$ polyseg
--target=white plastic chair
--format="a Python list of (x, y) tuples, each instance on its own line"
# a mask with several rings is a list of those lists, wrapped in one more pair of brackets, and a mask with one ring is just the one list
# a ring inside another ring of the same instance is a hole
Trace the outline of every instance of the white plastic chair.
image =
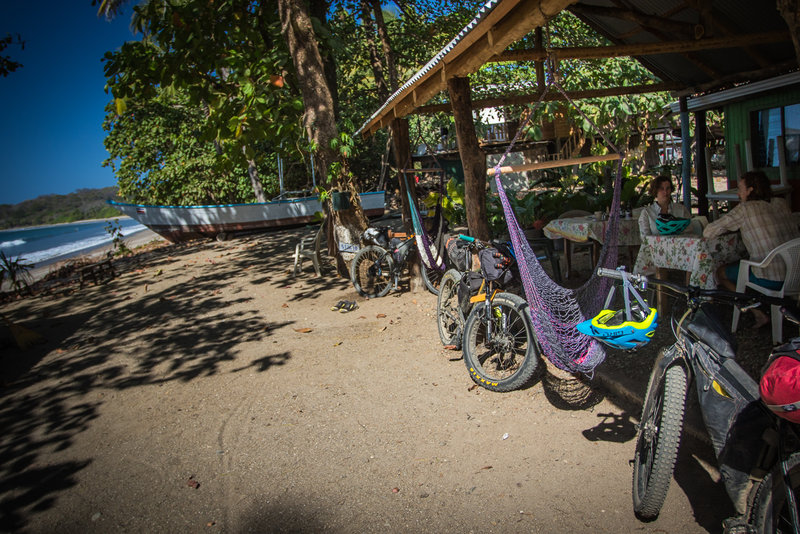
[(320, 263), (320, 245), (325, 225), (324, 220), (316, 232), (312, 235), (303, 236), (297, 244), (295, 250), (294, 257), (293, 276), (297, 276), (301, 271), (303, 259), (307, 258), (311, 260), (317, 277), (321, 276)]
[[(743, 292), (749, 288), (766, 295), (780, 298), (800, 295), (800, 238), (796, 238), (775, 248), (759, 263), (748, 260), (740, 260), (740, 264), (736, 288), (736, 292)], [(785, 282), (780, 290), (770, 290), (754, 283), (749, 281), (751, 267), (765, 267), (778, 257), (782, 258), (786, 266)], [(782, 332), (783, 318), (778, 305), (771, 305), (772, 341), (774, 345), (782, 340)], [(732, 332), (736, 331), (740, 315), (740, 310), (734, 306), (732, 325)]]

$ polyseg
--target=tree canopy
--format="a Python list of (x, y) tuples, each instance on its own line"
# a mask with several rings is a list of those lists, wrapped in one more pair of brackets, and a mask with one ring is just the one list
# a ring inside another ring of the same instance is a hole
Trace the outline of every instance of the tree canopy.
[[(120, 191), (124, 198), (174, 203), (252, 201), (261, 191), (276, 192), (279, 153), (305, 187), (310, 181), (310, 151), (315, 151), (319, 183), (331, 185), (333, 163), (339, 159), (341, 148), (347, 149), (352, 180), (359, 189), (374, 188), (386, 152), (386, 131), (365, 140), (346, 138), (385, 100), (386, 96), (421, 67), (469, 22), (483, 2), (401, 0), (384, 5), (378, 0), (335, 0), (306, 4), (298, 0), (267, 2), (252, 0), (183, 0), (169, 3), (143, 2), (134, 5), (133, 23), (146, 37), (105, 56), (108, 89), (114, 98), (107, 117), (109, 160), (120, 178)], [(637, 130), (644, 130), (668, 98), (664, 93), (581, 100), (581, 110), (619, 142)], [(653, 75), (629, 57), (600, 60), (564, 60), (555, 69), (565, 90), (641, 84), (654, 79)], [(489, 63), (469, 77), (474, 99), (536, 90), (536, 68), (531, 63)], [(547, 46), (594, 46), (608, 43), (566, 10), (550, 21), (544, 32)], [(450, 114), (441, 113), (420, 118), (421, 132), (427, 141), (437, 140), (440, 127), (453, 125)], [(541, 107), (539, 114), (547, 119), (557, 112), (575, 113), (556, 101)], [(533, 32), (512, 47), (532, 48)], [(522, 108), (506, 108), (507, 117), (519, 117)], [(319, 64), (309, 72), (310, 59), (319, 55)], [(330, 93), (330, 101), (320, 100), (323, 88)], [(574, 117), (588, 131), (592, 126)]]

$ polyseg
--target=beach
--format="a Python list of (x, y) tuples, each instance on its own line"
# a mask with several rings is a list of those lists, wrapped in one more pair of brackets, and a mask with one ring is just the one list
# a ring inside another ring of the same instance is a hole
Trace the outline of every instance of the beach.
[[(0, 362), (3, 384), (0, 411), (0, 506), (3, 532), (478, 532), (714, 532), (729, 511), (710, 448), (686, 435), (678, 468), (661, 517), (653, 523), (639, 523), (631, 509), (630, 483), (637, 404), (598, 386), (596, 404), (576, 411), (557, 404), (540, 375), (524, 389), (500, 395), (473, 384), (458, 352), (443, 349), (437, 335), (434, 294), (407, 287), (379, 299), (363, 300), (347, 279), (337, 277), (329, 258), (324, 257), (322, 277), (316, 278), (308, 261), (297, 279), (291, 276), (293, 248), (304, 228), (249, 235), (224, 242), (159, 243), (130, 258), (115, 260), (116, 278), (105, 283), (3, 303), (1, 312), (15, 325), (44, 336), (43, 343), (21, 351), (10, 329), (0, 328)], [(618, 366), (642, 383), (655, 355), (626, 360), (613, 354)], [(358, 309), (345, 313), (330, 310), (339, 300), (356, 300)]]

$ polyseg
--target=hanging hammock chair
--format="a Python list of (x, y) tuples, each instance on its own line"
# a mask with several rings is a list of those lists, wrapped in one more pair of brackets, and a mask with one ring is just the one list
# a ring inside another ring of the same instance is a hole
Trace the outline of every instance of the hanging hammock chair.
[[(567, 95), (556, 80), (552, 79), (536, 104), (521, 125), (505, 153), (494, 168), (496, 185), (506, 218), (509, 233), (517, 258), (532, 325), (544, 356), (557, 367), (565, 371), (590, 375), (605, 358), (605, 351), (602, 345), (593, 338), (580, 333), (576, 328), (577, 324), (597, 315), (612, 284), (611, 278), (599, 277), (595, 268), (590, 278), (580, 288), (572, 289), (562, 287), (552, 280), (539, 262), (517, 221), (500, 178), (503, 173), (542, 167), (502, 167), (502, 164), (551, 87), (555, 88), (601, 136), (613, 153), (593, 160), (600, 161), (618, 160), (617, 171), (613, 186), (613, 198), (610, 210), (610, 215), (597, 267), (616, 268), (618, 256), (618, 233), (621, 183), (622, 175), (622, 155), (596, 126)], [(561, 167), (589, 162), (585, 157), (561, 160)]]
[[(445, 189), (444, 184), (445, 171), (439, 163), (435, 154), (422, 136), (421, 129), (418, 120), (418, 137), (413, 144), (417, 144), (421, 139), (426, 148), (426, 154), (432, 156), (434, 161), (434, 168), (416, 169), (406, 167), (400, 171), (402, 175), (408, 200), (416, 242), (421, 259), (427, 268), (436, 269), (443, 272), (446, 268), (444, 257), (445, 242), (444, 235), (447, 230), (447, 225), (443, 214), (442, 203)], [(433, 225), (429, 233), (425, 228), (417, 204), (410, 191), (407, 178), (408, 174), (421, 173), (439, 173), (439, 196), (436, 206), (433, 221)]]

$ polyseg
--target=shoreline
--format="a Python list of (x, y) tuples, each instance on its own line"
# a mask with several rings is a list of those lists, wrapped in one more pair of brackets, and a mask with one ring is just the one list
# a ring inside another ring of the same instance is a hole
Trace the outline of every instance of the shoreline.
[(17, 226), (9, 228), (0, 229), (0, 233), (25, 230), (29, 230), (47, 227), (68, 225), (75, 224), (90, 223), (103, 221), (107, 221), (115, 219), (133, 219), (129, 216), (125, 215), (121, 215), (113, 217), (90, 219), (86, 219), (74, 221), (58, 223), (44, 224), (28, 226)]
[[(113, 243), (107, 243), (85, 249), (79, 250), (64, 256), (59, 256), (56, 260), (37, 264), (28, 271), (30, 279), (30, 283), (35, 283), (63, 265), (78, 258), (84, 258), (92, 260), (97, 260), (113, 249)], [(122, 240), (126, 247), (133, 251), (137, 248), (148, 244), (155, 241), (166, 242), (166, 239), (149, 229), (145, 229), (126, 236)]]

